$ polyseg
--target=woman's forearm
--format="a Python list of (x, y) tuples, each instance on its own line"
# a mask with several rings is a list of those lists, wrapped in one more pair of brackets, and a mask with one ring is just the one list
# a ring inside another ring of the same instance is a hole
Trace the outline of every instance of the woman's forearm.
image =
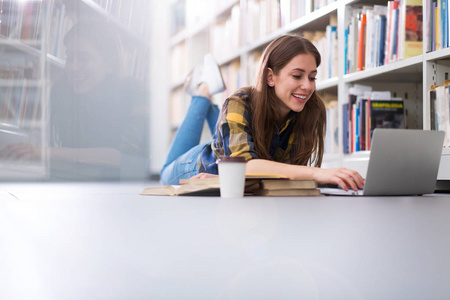
[(311, 178), (320, 184), (336, 184), (340, 186), (345, 190), (351, 189), (355, 190), (364, 188), (364, 180), (358, 172), (345, 168), (324, 169), (315, 167), (297, 165), (293, 165), (282, 163), (261, 159), (252, 159), (247, 162), (246, 171), (248, 173), (273, 174), (283, 175), (289, 178), (294, 179)]
[(282, 175), (292, 179), (297, 178), (313, 178), (314, 168), (306, 166), (293, 165), (262, 159), (252, 159), (247, 162), (246, 173), (267, 174), (273, 174)]

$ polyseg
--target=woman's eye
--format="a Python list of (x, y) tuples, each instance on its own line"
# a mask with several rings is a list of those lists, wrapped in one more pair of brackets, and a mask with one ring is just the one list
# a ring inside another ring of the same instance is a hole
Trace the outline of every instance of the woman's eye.
[(315, 77), (310, 77), (309, 80), (311, 81), (315, 81), (318, 79)]
[(301, 79), (302, 77), (302, 75), (294, 75), (292, 76), (296, 79)]

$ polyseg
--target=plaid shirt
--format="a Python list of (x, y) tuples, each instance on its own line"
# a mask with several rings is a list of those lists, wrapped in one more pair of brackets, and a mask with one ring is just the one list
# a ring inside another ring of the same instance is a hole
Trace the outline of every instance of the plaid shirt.
[[(199, 172), (218, 174), (218, 170), (216, 160), (220, 155), (233, 156), (239, 156), (243, 157), (247, 160), (260, 158), (255, 149), (252, 135), (251, 112), (251, 101), (248, 93), (249, 89), (245, 88), (240, 90), (226, 100), (224, 106), (227, 109), (223, 112), (223, 116), (217, 126), (212, 142), (205, 147), (199, 157)], [(292, 151), (292, 145), (294, 140), (293, 127), (293, 120), (296, 116), (296, 112), (291, 112), (286, 122), (281, 129), (275, 128), (270, 149), (269, 154), (274, 161), (286, 163), (291, 163)], [(236, 99), (238, 99), (247, 104), (245, 105)]]

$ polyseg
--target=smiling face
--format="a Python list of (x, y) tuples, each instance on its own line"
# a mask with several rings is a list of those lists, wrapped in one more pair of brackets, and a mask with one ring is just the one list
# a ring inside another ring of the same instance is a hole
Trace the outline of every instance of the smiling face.
[(311, 54), (299, 54), (293, 58), (276, 74), (269, 67), (267, 78), (267, 84), (271, 87), (275, 89), (275, 94), (280, 101), (279, 112), (283, 118), (291, 111), (300, 112), (304, 109), (306, 103), (309, 99), (316, 88), (316, 83), (317, 67), (315, 57)]
[(67, 42), (67, 46), (65, 70), (70, 81), (71, 82), (76, 93), (82, 94), (90, 91), (100, 83), (105, 78), (108, 73), (110, 68), (106, 62), (102, 54), (85, 39), (80, 37)]

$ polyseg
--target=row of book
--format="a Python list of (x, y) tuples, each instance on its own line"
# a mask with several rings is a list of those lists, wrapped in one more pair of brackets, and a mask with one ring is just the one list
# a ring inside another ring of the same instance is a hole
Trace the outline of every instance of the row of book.
[(0, 36), (21, 41), (26, 44), (35, 48), (40, 49), (42, 45), (41, 41), (43, 30), (43, 20), (45, 17), (45, 5), (40, 1), (10, 1), (0, 1)]
[(324, 153), (339, 153), (340, 150), (339, 145), (339, 122), (338, 101), (336, 100), (332, 100), (330, 101), (326, 101), (326, 133), (324, 143)]
[(65, 34), (75, 23), (75, 21), (66, 10), (66, 5), (63, 3), (55, 3), (53, 7), (52, 14), (50, 30), (48, 40), (48, 53), (56, 57), (64, 58), (65, 54), (63, 44), (63, 39)]
[(302, 35), (313, 43), (321, 54), (322, 61), (318, 68), (317, 79), (320, 80), (326, 80), (326, 79), (338, 76), (339, 62), (338, 38), (337, 31), (337, 15), (331, 15), (330, 18), (329, 25), (327, 25), (325, 31), (303, 31)]
[(403, 100), (399, 98), (392, 98), (390, 91), (372, 91), (370, 86), (356, 85), (350, 89), (348, 102), (342, 105), (343, 117), (343, 153), (351, 153), (361, 151), (369, 151), (371, 148), (371, 139), (375, 128), (406, 128), (406, 122), (404, 104)]
[(238, 50), (241, 45), (240, 43), (241, 37), (241, 12), (240, 5), (236, 3), (231, 10), (230, 17), (222, 21), (215, 22), (211, 29), (210, 42), (210, 52), (216, 57), (225, 57)]
[(0, 124), (6, 125), (17, 128), (30, 128), (37, 124), (41, 116), (40, 89), (28, 86), (26, 83), (21, 86), (11, 87), (0, 87)]
[(423, 49), (422, 0), (401, 0), (397, 1), (388, 1), (386, 5), (363, 6), (362, 8), (348, 6), (347, 10), (348, 19), (346, 20), (345, 35), (345, 74), (351, 73), (380, 66), (396, 60), (413, 57), (423, 53)]
[(430, 126), (432, 130), (441, 130), (445, 132), (444, 146), (446, 147), (450, 146), (450, 90), (449, 88), (450, 84), (450, 80), (446, 80), (443, 85), (435, 85), (431, 86), (429, 90), (430, 108)]
[[(282, 27), (300, 18), (315, 10), (322, 8), (336, 1), (335, 0), (248, 0), (246, 6), (246, 18), (248, 21), (246, 24), (246, 41), (250, 43), (259, 39), (281, 27)], [(202, 21), (208, 20), (211, 16), (211, 12), (220, 11), (221, 8), (234, 4), (239, 4), (239, 1), (233, 0), (210, 1), (204, 0), (177, 0), (171, 6), (172, 23), (171, 28), (172, 35), (175, 35), (187, 27), (192, 27), (202, 23)], [(107, 0), (96, 0), (96, 2), (104, 2)]]
[(148, 19), (148, 12), (152, 9), (151, 5), (155, 5), (151, 1), (145, 0), (90, 0), (98, 4), (106, 13), (114, 18), (121, 24), (136, 34), (142, 36), (149, 37), (149, 27), (147, 23)]
[(427, 52), (433, 51), (449, 47), (450, 46), (449, 37), (449, 32), (450, 26), (449, 22), (450, 16), (450, 11), (448, 7), (449, 3), (448, 0), (426, 0), (427, 11), (426, 22), (426, 27), (427, 29), (425, 33), (426, 34), (428, 43), (427, 42), (426, 48)]
[(247, 3), (247, 14), (248, 22), (246, 25), (246, 41), (249, 43), (253, 42), (302, 17), (313, 11), (324, 7), (337, 0), (266, 0), (249, 0)]
[(0, 80), (9, 80), (34, 79), (38, 79), (39, 74), (38, 73), (39, 70), (38, 65), (38, 61), (25, 56), (19, 56), (11, 55), (4, 53), (6, 57), (6, 61), (0, 60)]

